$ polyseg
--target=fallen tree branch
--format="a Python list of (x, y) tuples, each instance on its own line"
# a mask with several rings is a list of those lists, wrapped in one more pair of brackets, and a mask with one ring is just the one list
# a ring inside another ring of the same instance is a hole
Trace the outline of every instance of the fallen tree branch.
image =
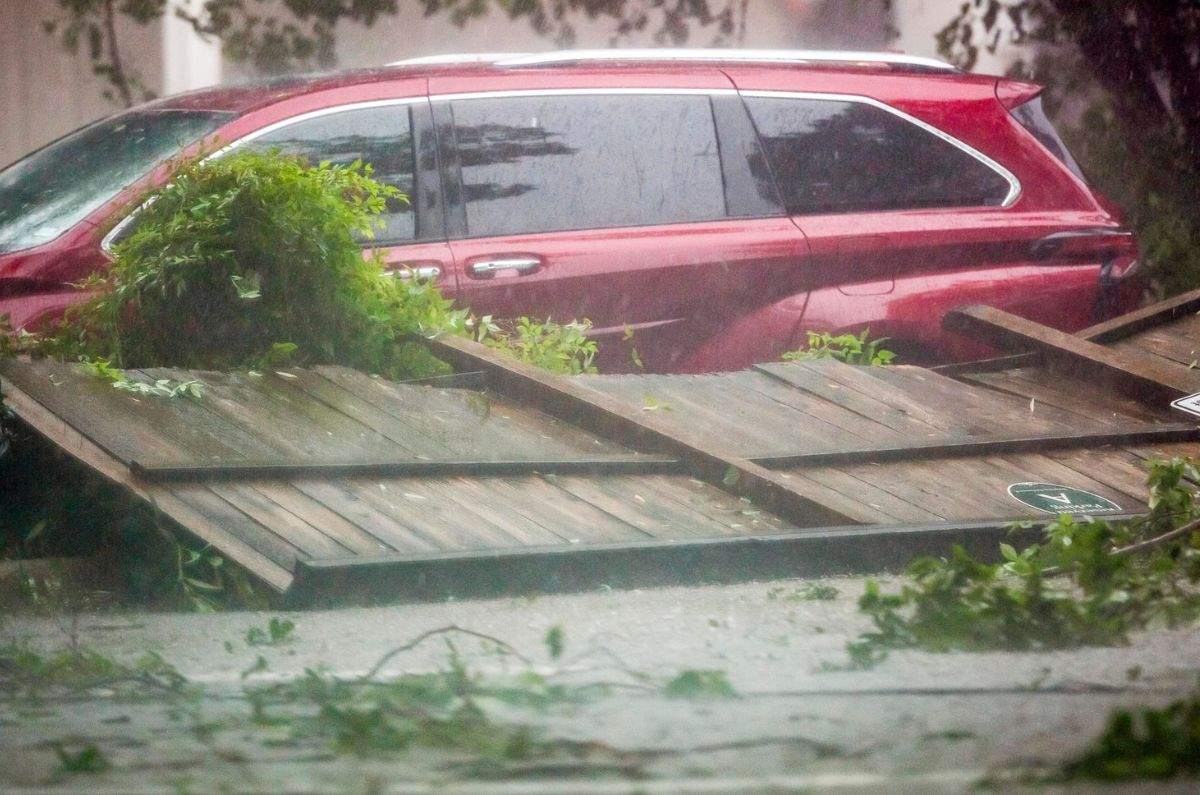
[(527, 665), (531, 665), (532, 661), (513, 646), (505, 641), (490, 635), (461, 627), (456, 625), (447, 625), (420, 634), (410, 641), (385, 653), (370, 670), (358, 678), (358, 682), (368, 682), (374, 679), (387, 663), (401, 654), (410, 651), (432, 637), (454, 633), (462, 634), (490, 642), (494, 644)]
[(1187, 534), (1200, 531), (1200, 519), (1196, 519), (1162, 535), (1113, 550), (1113, 555), (1120, 556), (1136, 553), (1162, 544)]

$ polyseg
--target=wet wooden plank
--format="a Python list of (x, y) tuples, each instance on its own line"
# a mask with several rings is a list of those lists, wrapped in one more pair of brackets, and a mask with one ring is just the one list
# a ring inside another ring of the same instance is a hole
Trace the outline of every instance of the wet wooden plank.
[(652, 504), (640, 493), (637, 486), (626, 483), (571, 477), (545, 476), (549, 482), (566, 492), (619, 521), (636, 528), (645, 535), (656, 538), (681, 538), (705, 535), (724, 535), (728, 531), (724, 526), (714, 523), (708, 525), (710, 531), (705, 533), (688, 520), (696, 516), (671, 507), (666, 501)]
[(608, 540), (617, 541), (643, 540), (649, 536), (642, 528), (596, 506), (563, 487), (563, 481), (570, 482), (588, 479), (551, 475), (542, 475), (522, 478), (492, 478), (476, 481), (476, 488), (485, 491), (489, 499), (496, 499), (511, 509), (556, 534), (568, 543), (577, 543)]
[(887, 388), (859, 372), (857, 368), (836, 362), (815, 361), (757, 365), (756, 369), (796, 388), (813, 394), (856, 415), (860, 419), (854, 431), (864, 438), (879, 442), (908, 437), (929, 438), (962, 432), (956, 421), (892, 389)]
[(396, 444), (406, 456), (423, 458), (452, 456), (455, 451), (446, 438), (437, 439), (425, 430), (430, 425), (428, 417), (423, 424), (419, 422), (421, 415), (398, 417), (381, 409), (318, 373), (304, 370), (294, 369), (285, 371), (290, 378), (286, 383), (281, 375), (268, 376), (279, 388), (297, 388), (318, 401), (362, 424)]
[(301, 479), (292, 482), (294, 487), (390, 548), (403, 553), (411, 553), (433, 551), (439, 548), (436, 542), (380, 511), (340, 481), (327, 481), (312, 479)]
[(876, 478), (863, 477), (860, 473), (837, 467), (814, 467), (801, 470), (792, 470), (791, 474), (804, 477), (842, 494), (849, 500), (855, 500), (877, 512), (879, 516), (878, 522), (911, 522), (936, 520), (943, 517), (920, 506), (921, 500), (916, 498), (911, 488), (888, 488)]
[(991, 307), (975, 306), (954, 310), (946, 315), (944, 323), (947, 329), (1011, 350), (1036, 350), (1042, 353), (1053, 367), (1061, 367), (1070, 372), (1085, 373), (1104, 380), (1137, 399), (1167, 402), (1200, 390), (1200, 375), (1184, 368), (1129, 351), (1117, 351)]
[(405, 456), (404, 449), (375, 431), (313, 399), (297, 389), (280, 387), (261, 376), (233, 373), (205, 372), (193, 373), (166, 369), (147, 372), (169, 374), (178, 379), (193, 374), (205, 383), (205, 397), (201, 402), (204, 407), (247, 432), (258, 436), (285, 460), (307, 462), (324, 459), (343, 460), (359, 457), (371, 459), (396, 459)]
[(415, 459), (383, 460), (358, 459), (342, 460), (331, 459), (282, 463), (260, 460), (177, 466), (165, 466), (134, 460), (129, 465), (134, 474), (150, 482), (215, 482), (233, 480), (251, 480), (324, 477), (428, 477), (435, 478), (455, 476), (486, 477), (547, 473), (628, 474), (651, 474), (679, 470), (681, 461), (673, 457), (636, 454), (620, 454), (573, 458), (422, 460)]
[(729, 389), (714, 388), (711, 382), (719, 376), (669, 376), (618, 376), (611, 379), (592, 377), (581, 382), (589, 388), (619, 400), (631, 410), (656, 415), (665, 423), (681, 428), (703, 428), (708, 436), (726, 440), (729, 450), (736, 454), (747, 455), (786, 447), (786, 430), (802, 418), (793, 409), (766, 398), (755, 400), (755, 395)]
[(518, 541), (502, 528), (460, 510), (456, 504), (447, 502), (435, 479), (354, 479), (341, 480), (343, 486), (386, 516), (423, 537), (441, 550), (498, 548), (519, 545)]
[[(297, 560), (311, 557), (296, 545), (276, 534), (269, 528), (232, 505), (203, 485), (174, 486), (170, 491), (171, 495), (209, 524), (219, 527), (225, 532), (262, 554), (284, 570), (291, 571)], [(218, 551), (224, 552), (223, 547), (217, 546)]]
[(972, 517), (1001, 518), (1021, 515), (1020, 506), (1010, 502), (1005, 491), (1009, 482), (988, 459), (956, 459), (951, 466), (943, 461), (901, 461), (884, 464), (867, 464), (841, 468), (846, 473), (875, 483), (912, 504), (924, 507), (946, 520), (954, 520)]
[[(801, 415), (788, 428), (794, 433), (790, 438), (796, 451), (827, 451), (862, 445), (867, 440), (887, 436), (890, 429), (873, 420), (869, 420), (869, 427), (864, 429), (864, 419), (862, 415), (765, 373), (756, 372), (737, 383), (737, 388), (750, 389), (794, 409)], [(896, 438), (903, 438), (902, 434), (896, 433)]]
[(800, 481), (791, 481), (750, 462), (693, 430), (682, 431), (657, 418), (646, 416), (647, 412), (635, 411), (615, 400), (561, 376), (555, 376), (502, 356), (473, 341), (448, 336), (425, 341), (438, 357), (462, 370), (485, 370), (493, 388), (511, 399), (525, 401), (543, 411), (610, 439), (617, 439), (643, 452), (665, 453), (680, 457), (691, 474), (713, 485), (753, 499), (764, 508), (799, 526), (837, 522), (856, 522), (860, 520), (831, 508), (822, 501), (822, 490), (812, 488)]
[(1179, 329), (1173, 324), (1168, 327), (1151, 329), (1140, 333), (1136, 336), (1112, 345), (1114, 350), (1148, 354), (1162, 359), (1172, 365), (1179, 365), (1194, 370), (1200, 357), (1200, 343), (1181, 334)]
[[(1076, 337), (1096, 343), (1106, 344), (1132, 336), (1146, 329), (1168, 324), (1180, 319), (1191, 322), (1200, 306), (1200, 288), (1149, 305), (1078, 331)], [(1036, 366), (1040, 360), (1040, 353), (1026, 353), (991, 358), (977, 361), (942, 365), (931, 369), (944, 375), (955, 377), (975, 373), (994, 372)]]
[(241, 566), (272, 588), (280, 592), (286, 590), (292, 582), (291, 565), (281, 565), (255, 546), (230, 531), (208, 513), (194, 508), (168, 488), (148, 485), (139, 481), (130, 474), (127, 468), (107, 451), (80, 433), (42, 403), (28, 395), (6, 377), (3, 386), (6, 403), (19, 417), (61, 449), (109, 480), (156, 507), (164, 516), (180, 525), (187, 533), (221, 551), (222, 555)]
[(340, 367), (320, 367), (315, 370), (323, 377), (397, 420), (427, 434), (439, 444), (460, 455), (512, 456), (565, 455), (573, 453), (626, 452), (628, 448), (603, 439), (530, 408), (514, 404), (488, 392), (399, 384)]
[(1127, 338), (1144, 330), (1169, 323), (1179, 318), (1192, 315), (1200, 309), (1200, 289), (1195, 289), (1149, 305), (1089, 327), (1080, 333), (1081, 337), (1097, 343), (1109, 343), (1119, 339)]
[(354, 554), (376, 554), (394, 549), (376, 538), (359, 526), (296, 488), (291, 482), (261, 481), (252, 484), (252, 488), (284, 509), (300, 517), (324, 534)]
[(268, 531), (309, 557), (329, 557), (343, 555), (354, 550), (340, 544), (319, 530), (303, 518), (287, 510), (250, 486), (236, 483), (208, 484), (208, 489)]
[(1017, 435), (945, 441), (919, 441), (905, 445), (845, 448), (841, 451), (752, 458), (756, 463), (774, 469), (826, 466), (841, 466), (864, 462), (878, 463), (896, 461), (928, 459), (944, 459), (1064, 449), (1093, 448), (1109, 445), (1131, 445), (1155, 442), (1200, 441), (1200, 427), (1190, 423), (1139, 424), (1130, 426), (1105, 426), (1093, 431), (1075, 431), (1037, 436)]
[(136, 457), (148, 457), (168, 463), (181, 464), (191, 460), (213, 460), (236, 454), (236, 450), (216, 440), (203, 411), (187, 401), (135, 396), (95, 377), (79, 373), (74, 366), (41, 361), (7, 363), (4, 373), (7, 379), (74, 429), (118, 460), (126, 464)]
[(1042, 407), (1050, 406), (1057, 410), (1077, 416), (1081, 421), (1113, 427), (1132, 421), (1154, 422), (1181, 418), (1181, 414), (1173, 417), (1167, 405), (1155, 406), (1110, 391), (1091, 381), (1042, 370), (1021, 369), (1003, 373), (966, 375), (971, 382), (988, 388), (1013, 394), (1031, 403), (1035, 413)]
[(773, 522), (759, 521), (751, 503), (739, 499), (706, 484), (698, 485), (693, 479), (678, 475), (629, 476), (601, 479), (601, 485), (613, 491), (620, 484), (645, 501), (644, 506), (656, 510), (664, 510), (676, 523), (688, 528), (693, 535), (733, 535), (747, 533), (751, 525), (756, 526), (756, 532), (767, 532), (787, 526), (777, 520)]
[(1082, 424), (1070, 414), (1048, 407), (1040, 413), (1024, 401), (1002, 394), (974, 387), (921, 368), (898, 366), (870, 368), (870, 375), (921, 401), (946, 413), (961, 418), (965, 428), (972, 436), (989, 437), (1015, 433), (1052, 435), (1056, 434), (1065, 435), (1081, 429)]

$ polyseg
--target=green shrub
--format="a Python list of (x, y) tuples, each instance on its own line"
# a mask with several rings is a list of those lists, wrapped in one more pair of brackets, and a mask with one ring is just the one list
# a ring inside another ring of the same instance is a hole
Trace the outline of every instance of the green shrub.
[(1200, 774), (1200, 692), (1170, 704), (1163, 709), (1145, 708), (1134, 711), (1117, 710), (1110, 715), (1106, 728), (1087, 751), (1064, 767), (1064, 777), (1069, 780), (1127, 781), (1141, 779), (1166, 779)]
[(889, 338), (869, 339), (869, 329), (865, 329), (858, 335), (848, 333), (835, 336), (827, 332), (807, 332), (808, 347), (784, 353), (781, 358), (785, 361), (813, 360), (831, 358), (848, 364), (881, 366), (893, 363), (897, 354), (880, 346)]
[(1121, 522), (1062, 515), (1046, 527), (1044, 540), (1019, 551), (1008, 544), (1000, 544), (1001, 563), (982, 562), (957, 545), (948, 558), (923, 557), (911, 562), (899, 593), (885, 593), (870, 580), (858, 606), (872, 621), (873, 627), (847, 646), (855, 667), (868, 667), (882, 660), (891, 649), (920, 649), (933, 652), (1065, 648), (1087, 645), (1125, 644), (1129, 633), (1155, 624), (1174, 626), (1200, 618), (1200, 503), (1192, 485), (1200, 482), (1200, 468), (1190, 459), (1151, 462), (1148, 479), (1150, 512), (1147, 516)]
[(406, 335), (426, 335), (461, 328), (466, 313), (455, 311), (431, 284), (388, 277), (377, 257), (364, 257), (359, 240), (372, 234), (386, 200), (400, 197), (396, 191), (372, 180), (370, 166), (309, 165), (300, 159), (276, 153), (239, 152), (220, 158), (188, 162), (139, 214), (133, 234), (116, 246), (112, 270), (84, 284), (97, 294), (66, 318), (42, 349), (66, 358), (103, 359), (114, 367), (172, 366), (199, 370), (334, 362), (393, 377), (415, 377), (445, 370), (421, 345), (405, 341)]
[(536, 321), (526, 317), (519, 318), (515, 323), (496, 323), (489, 315), (478, 320), (476, 339), (490, 347), (513, 356), (525, 362), (555, 373), (572, 375), (597, 372), (593, 362), (598, 349), (596, 341), (585, 336), (592, 325), (587, 320), (558, 324), (550, 320)]

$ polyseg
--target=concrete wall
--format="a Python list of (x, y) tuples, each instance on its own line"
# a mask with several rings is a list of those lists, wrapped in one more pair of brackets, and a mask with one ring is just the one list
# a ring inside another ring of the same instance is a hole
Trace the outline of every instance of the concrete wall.
[[(91, 74), (87, 55), (69, 55), (42, 28), (43, 21), (57, 16), (56, 0), (0, 0), (0, 164), (4, 164), (72, 129), (116, 110), (116, 106), (101, 97), (103, 82)], [(892, 47), (918, 54), (935, 55), (934, 33), (951, 18), (960, 0), (893, 0), (892, 22), (901, 35), (890, 43), (886, 34), (889, 20), (881, 0), (750, 0), (747, 6), (746, 34), (740, 45), (747, 47), (873, 49)], [(338, 29), (337, 54), (341, 67), (377, 65), (407, 57), (449, 52), (492, 51), (533, 51), (555, 49), (554, 42), (535, 34), (526, 21), (512, 21), (497, 9), (459, 29), (451, 25), (446, 14), (425, 18), (415, 2), (402, 1), (399, 15), (383, 18), (372, 28), (344, 24)], [(155, 93), (171, 93), (247, 76), (246, 67), (222, 60), (216, 44), (201, 42), (186, 25), (169, 14), (160, 22), (140, 27), (121, 19), (119, 33), (125, 59)], [(613, 41), (611, 20), (576, 20), (577, 47), (606, 47)], [(620, 46), (653, 46), (652, 30), (620, 40)], [(980, 67), (981, 71), (1001, 71), (1005, 64), (1001, 59), (990, 59)], [(710, 33), (695, 31), (691, 46), (708, 45)], [(177, 4), (198, 5), (202, 0), (171, 0)]]
[[(893, 46), (910, 54), (934, 57), (941, 57), (937, 50), (936, 35), (957, 13), (962, 0), (893, 0), (894, 24), (899, 34)], [(978, 61), (973, 71), (985, 74), (1003, 74), (1014, 59), (1016, 54), (1012, 49), (1001, 46), (994, 55), (981, 48)]]
[[(66, 132), (114, 111), (117, 106), (102, 97), (104, 82), (92, 74), (90, 64), (83, 47), (79, 55), (73, 56), (62, 49), (57, 40), (43, 31), (43, 20), (57, 18), (59, 12), (55, 0), (0, 0), (0, 167)], [(122, 21), (118, 30), (126, 60), (153, 91), (161, 91), (161, 71), (160, 26), (155, 24), (144, 27)]]
[[(485, 17), (471, 21), (460, 28), (451, 25), (446, 14), (425, 18), (415, 4), (402, 3), (399, 15), (382, 19), (371, 29), (345, 24), (338, 29), (337, 52), (340, 65), (351, 67), (376, 65), (405, 58), (451, 52), (520, 52), (558, 49), (553, 41), (536, 34), (525, 20), (510, 21), (501, 10), (493, 8)], [(750, 48), (847, 48), (878, 49), (885, 44), (886, 17), (880, 0), (752, 0), (747, 6), (745, 38), (738, 45)], [(577, 48), (600, 48), (612, 45), (614, 22), (606, 19), (589, 20), (582, 18), (574, 21)], [(656, 47), (652, 29), (619, 39), (617, 47)], [(687, 46), (703, 47), (709, 44), (713, 34), (695, 28)]]

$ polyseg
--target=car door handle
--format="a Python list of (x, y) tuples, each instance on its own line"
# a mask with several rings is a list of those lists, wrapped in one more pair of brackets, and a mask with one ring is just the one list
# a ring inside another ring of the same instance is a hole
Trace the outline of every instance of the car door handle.
[(405, 266), (401, 266), (396, 268), (387, 270), (385, 274), (401, 279), (410, 279), (433, 280), (438, 278), (441, 274), (441, 268), (437, 266), (423, 266), (417, 267)]
[(539, 269), (542, 263), (540, 259), (531, 257), (514, 257), (480, 261), (470, 264), (469, 269), (470, 275), (477, 278), (489, 278), (502, 271), (515, 271), (521, 275), (531, 273)]

